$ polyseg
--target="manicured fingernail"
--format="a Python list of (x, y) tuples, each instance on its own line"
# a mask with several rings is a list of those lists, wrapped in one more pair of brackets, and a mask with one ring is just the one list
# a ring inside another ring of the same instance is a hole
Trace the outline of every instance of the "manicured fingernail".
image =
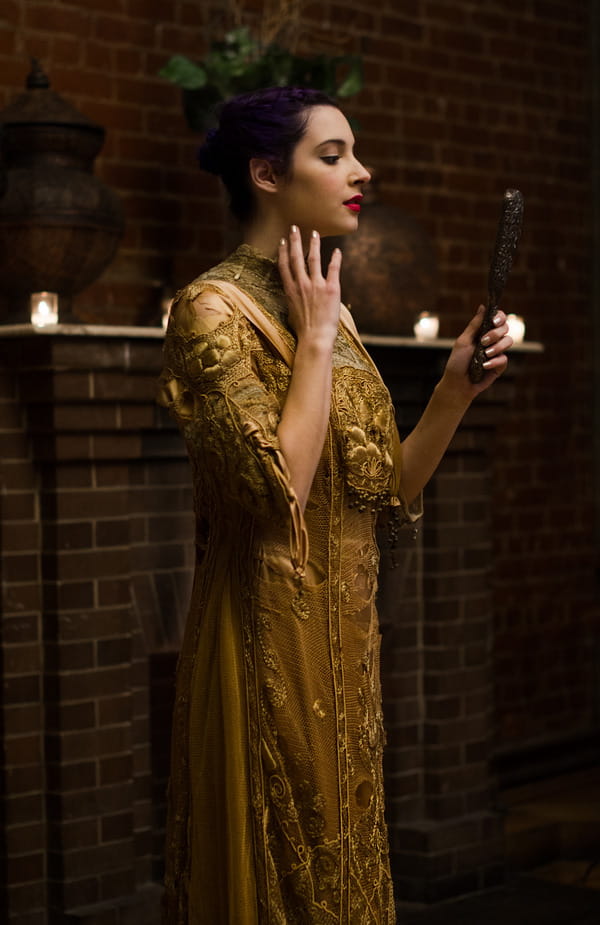
[(500, 315), (496, 315), (493, 320), (494, 325), (498, 326), (499, 325), (502, 323), (502, 316)]
[(315, 230), (313, 230), (311, 234), (312, 236), (312, 238), (318, 238), (318, 232)]
[(490, 368), (492, 364), (491, 365), (491, 361), (487, 361), (482, 364), (482, 365), (484, 369)]
[(282, 237), (279, 242), (280, 246), (285, 247), (286, 245), (286, 241), (285, 237)]
[(485, 350), (485, 352), (486, 356), (490, 357), (492, 356), (494, 352), (494, 348), (492, 347), (491, 347)]
[(486, 345), (490, 343), (490, 339), (489, 335), (484, 335), (481, 339), (481, 344), (485, 346)]
[(292, 233), (296, 233), (298, 230), (298, 228), (295, 224), (291, 226), (291, 231)]

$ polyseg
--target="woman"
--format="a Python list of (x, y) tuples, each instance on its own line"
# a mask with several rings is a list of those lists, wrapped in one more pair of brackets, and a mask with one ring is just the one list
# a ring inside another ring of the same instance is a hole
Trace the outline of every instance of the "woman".
[(355, 232), (368, 172), (355, 157), (350, 124), (331, 100), (315, 91), (281, 88), (241, 96), (223, 106), (219, 126), (200, 151), (201, 165), (222, 177), (245, 241), (228, 259), (181, 290), (174, 304), (166, 340), (161, 400), (173, 412), (187, 441), (195, 485), (198, 559), (190, 612), (178, 668), (164, 918), (169, 925), (291, 925), (297, 923), (388, 925), (395, 920), (383, 802), (382, 751), (384, 737), (379, 680), (379, 634), (374, 601), (378, 561), (374, 530), (377, 512), (390, 505), (405, 522), (418, 517), (418, 500), (470, 402), (504, 370), (511, 341), (502, 312), (488, 338), (487, 372), (480, 385), (472, 385), (466, 373), (482, 315), (477, 315), (457, 341), (443, 375), (417, 427), (400, 446), (388, 393), (359, 340), (348, 312), (340, 304), (340, 251), (335, 250), (325, 276), (321, 272), (320, 237)]

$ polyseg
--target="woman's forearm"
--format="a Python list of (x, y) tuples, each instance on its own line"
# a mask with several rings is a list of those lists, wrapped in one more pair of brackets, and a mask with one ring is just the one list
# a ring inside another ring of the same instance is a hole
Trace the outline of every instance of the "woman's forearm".
[(329, 420), (332, 380), (332, 347), (330, 343), (307, 339), (298, 341), (289, 388), (278, 428), (280, 447), (288, 467), (291, 482), (302, 510), (305, 508), (322, 451)]
[(434, 474), (470, 403), (463, 398), (459, 398), (446, 388), (443, 379), (436, 387), (428, 404), (415, 428), (402, 443), (402, 491), (408, 503), (412, 502)]

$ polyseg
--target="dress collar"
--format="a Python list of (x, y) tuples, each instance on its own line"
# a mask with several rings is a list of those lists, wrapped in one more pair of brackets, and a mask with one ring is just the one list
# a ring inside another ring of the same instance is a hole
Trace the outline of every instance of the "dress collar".
[(249, 275), (254, 283), (261, 281), (267, 289), (282, 289), (282, 284), (277, 261), (264, 255), (258, 250), (250, 245), (244, 243), (239, 246), (230, 257), (228, 262), (235, 270), (234, 278), (243, 280), (245, 275)]

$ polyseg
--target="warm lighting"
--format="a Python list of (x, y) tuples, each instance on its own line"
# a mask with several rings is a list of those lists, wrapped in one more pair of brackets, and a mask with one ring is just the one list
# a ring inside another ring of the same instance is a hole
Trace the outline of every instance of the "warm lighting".
[(164, 297), (161, 302), (162, 314), (162, 326), (165, 331), (167, 327), (169, 319), (170, 312), (173, 302), (173, 298), (169, 297)]
[(42, 327), (50, 325), (54, 325), (58, 323), (58, 294), (53, 292), (43, 291), (42, 292), (32, 293), (30, 297), (31, 319), (31, 324), (37, 327)]
[(514, 314), (507, 314), (507, 322), (510, 336), (511, 336), (515, 344), (523, 342), (525, 334), (525, 324), (523, 318)]
[(439, 331), (439, 319), (437, 315), (424, 311), (419, 314), (418, 318), (413, 327), (415, 338), (419, 341), (427, 341), (436, 339)]

